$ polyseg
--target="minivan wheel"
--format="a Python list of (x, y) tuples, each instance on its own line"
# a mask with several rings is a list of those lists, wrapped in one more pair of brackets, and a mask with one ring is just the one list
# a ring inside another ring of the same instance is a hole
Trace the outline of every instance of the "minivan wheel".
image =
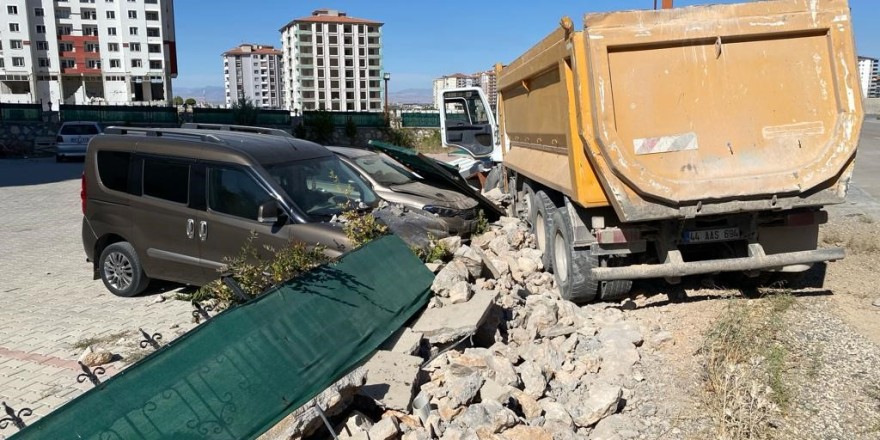
[(102, 251), (99, 261), (99, 269), (101, 278), (106, 288), (115, 295), (123, 297), (130, 297), (135, 296), (143, 292), (149, 283), (149, 279), (143, 271), (141, 264), (133, 247), (127, 242), (117, 242), (108, 246)]

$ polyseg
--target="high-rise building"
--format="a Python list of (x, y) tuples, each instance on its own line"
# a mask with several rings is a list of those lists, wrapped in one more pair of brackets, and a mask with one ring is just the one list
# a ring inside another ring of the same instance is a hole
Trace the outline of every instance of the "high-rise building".
[(328, 9), (321, 9), (313, 12), (311, 16), (295, 19), (280, 29), (282, 36), (284, 107), (291, 111), (316, 110), (321, 109), (333, 111), (383, 111), (384, 99), (381, 29), (382, 23), (372, 20), (350, 17), (345, 12)]
[(494, 109), (497, 105), (497, 85), (496, 74), (494, 70), (490, 70), (468, 75), (457, 73), (441, 77), (434, 80), (433, 88), (434, 106), (439, 109), (442, 101), (441, 92), (446, 89), (468, 87), (474, 86), (482, 88), (488, 99), (491, 107)]
[(0, 12), (0, 102), (19, 102), (42, 103), (45, 109), (57, 109), (59, 104), (85, 104), (96, 103), (119, 104), (171, 104), (171, 80), (177, 73), (173, 0), (3, 0)]
[(258, 108), (281, 108), (282, 99), (281, 80), (281, 51), (269, 45), (243, 44), (224, 53), (225, 102), (228, 107), (242, 98), (249, 100)]
[(876, 98), (880, 97), (880, 65), (878, 65), (878, 59), (874, 58), (858, 56), (858, 65), (863, 98)]

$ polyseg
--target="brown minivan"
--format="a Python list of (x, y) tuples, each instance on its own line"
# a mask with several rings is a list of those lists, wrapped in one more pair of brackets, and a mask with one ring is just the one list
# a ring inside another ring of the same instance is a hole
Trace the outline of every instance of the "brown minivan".
[(217, 278), (224, 265), (224, 258), (237, 256), (252, 233), (256, 233), (255, 248), (262, 249), (267, 245), (277, 249), (293, 241), (313, 245), (322, 245), (330, 256), (338, 256), (350, 245), (340, 225), (329, 220), (348, 208), (371, 209), (378, 204), (378, 197), (361, 177), (326, 148), (304, 140), (255, 132), (190, 129), (155, 129), (111, 127), (90, 141), (86, 155), (81, 194), (83, 214), (82, 234), (87, 260), (93, 262), (95, 280), (100, 277), (111, 292), (120, 296), (133, 296), (141, 293), (152, 278), (194, 285), (202, 285)]

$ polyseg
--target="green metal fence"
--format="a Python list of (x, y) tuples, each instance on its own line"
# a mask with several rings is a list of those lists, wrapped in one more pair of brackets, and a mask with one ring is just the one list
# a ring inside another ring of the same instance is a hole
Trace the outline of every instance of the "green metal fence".
[[(272, 289), (261, 297), (220, 314), (12, 436), (14, 440), (31, 439), (143, 440), (148, 439), (250, 439), (258, 436), (356, 367), (428, 302), (433, 275), (399, 237), (389, 236), (375, 240), (331, 263)], [(376, 261), (384, 263), (377, 269)]]
[(402, 127), (427, 128), (440, 128), (440, 116), (439, 112), (401, 112), (401, 123)]
[(304, 125), (311, 126), (320, 125), (323, 119), (329, 119), (330, 123), (336, 127), (345, 127), (349, 118), (358, 127), (382, 127), (386, 126), (386, 122), (384, 113), (378, 112), (339, 112), (317, 111), (305, 111), (303, 114)]
[(42, 106), (39, 104), (25, 104), (5, 103), (0, 105), (0, 120), (6, 121), (25, 122), (37, 122), (42, 121)]
[(291, 126), (291, 116), (289, 111), (285, 110), (260, 110), (257, 115), (257, 125), (276, 125)]
[(192, 108), (193, 122), (198, 123), (235, 124), (234, 114), (232, 109), (210, 108)]
[(178, 124), (179, 121), (177, 107), (139, 106), (114, 106), (92, 105), (60, 105), (60, 116), (63, 121), (90, 121), (110, 123), (123, 123), (128, 124), (132, 123), (145, 124)]

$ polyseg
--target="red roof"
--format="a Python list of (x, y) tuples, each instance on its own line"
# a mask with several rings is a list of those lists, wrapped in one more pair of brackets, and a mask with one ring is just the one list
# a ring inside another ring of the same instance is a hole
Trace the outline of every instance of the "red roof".
[(236, 48), (231, 49), (223, 53), (223, 56), (236, 55), (246, 55), (250, 54), (265, 55), (282, 55), (282, 52), (272, 46), (265, 46), (265, 45), (258, 48), (254, 47), (249, 51), (245, 50), (240, 46)]
[(339, 15), (334, 15), (319, 13), (320, 9), (310, 16), (294, 19), (280, 29), (282, 31), (297, 23), (327, 23), (350, 24), (354, 24), (383, 25), (383, 23), (378, 21), (353, 17), (350, 17), (341, 12)]

